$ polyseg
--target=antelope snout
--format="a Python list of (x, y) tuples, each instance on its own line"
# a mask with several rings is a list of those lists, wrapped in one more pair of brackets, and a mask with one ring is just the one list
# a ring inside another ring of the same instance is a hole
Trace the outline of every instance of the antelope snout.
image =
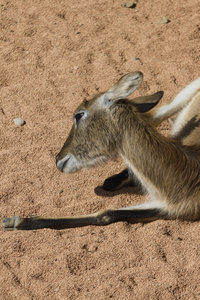
[(56, 158), (56, 165), (58, 170), (62, 172), (63, 172), (63, 169), (64, 163), (62, 159), (60, 161), (59, 155), (57, 155)]
[(68, 172), (67, 167), (68, 160), (70, 159), (70, 155), (66, 155), (64, 158), (60, 159), (59, 153), (56, 157), (56, 165), (59, 171), (64, 172)]
[(76, 159), (73, 155), (69, 154), (64, 157), (65, 158), (60, 159), (59, 155), (56, 156), (56, 165), (59, 171), (67, 173), (73, 173), (79, 170), (80, 168)]
[(58, 163), (59, 159), (59, 155), (57, 155), (56, 158), (56, 165)]

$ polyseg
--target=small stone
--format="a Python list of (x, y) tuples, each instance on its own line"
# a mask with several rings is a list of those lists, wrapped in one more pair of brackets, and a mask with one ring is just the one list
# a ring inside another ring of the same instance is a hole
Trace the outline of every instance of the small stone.
[(158, 24), (167, 24), (171, 21), (166, 17), (162, 19), (161, 19), (156, 22)]
[(18, 126), (21, 126), (25, 125), (26, 122), (21, 118), (19, 117), (14, 119), (14, 123)]
[(140, 59), (136, 57), (132, 57), (131, 60), (131, 61), (140, 60)]
[(135, 8), (136, 7), (136, 3), (132, 1), (131, 2), (125, 3), (122, 4), (123, 7), (130, 8)]

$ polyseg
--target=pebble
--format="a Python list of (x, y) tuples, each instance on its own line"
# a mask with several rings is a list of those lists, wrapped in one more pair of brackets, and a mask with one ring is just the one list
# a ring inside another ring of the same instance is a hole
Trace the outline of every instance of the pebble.
[(123, 7), (130, 8), (135, 8), (136, 7), (136, 3), (132, 1), (131, 2), (125, 3), (122, 4)]
[(140, 59), (136, 57), (132, 57), (131, 60), (131, 61), (140, 60)]
[(161, 19), (156, 22), (158, 24), (167, 24), (171, 21), (166, 17), (162, 19)]
[(14, 119), (14, 123), (18, 126), (23, 126), (26, 122), (21, 118), (19, 117)]

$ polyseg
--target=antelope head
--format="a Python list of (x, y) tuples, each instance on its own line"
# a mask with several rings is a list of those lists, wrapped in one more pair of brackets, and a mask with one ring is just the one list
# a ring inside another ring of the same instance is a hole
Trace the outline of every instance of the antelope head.
[(118, 153), (116, 142), (118, 137), (116, 128), (117, 128), (119, 122), (118, 117), (113, 117), (112, 110), (114, 104), (119, 103), (122, 107), (128, 104), (136, 107), (134, 111), (141, 113), (147, 112), (156, 105), (163, 96), (163, 92), (159, 92), (150, 96), (140, 97), (130, 100), (125, 99), (138, 88), (143, 79), (143, 74), (140, 72), (133, 72), (124, 76), (112, 87), (107, 92), (98, 94), (91, 99), (90, 101), (84, 100), (74, 113), (74, 122), (68, 137), (56, 159), (57, 168), (62, 172), (71, 173), (75, 172), (85, 167), (94, 166), (103, 163), (109, 159), (113, 159)]

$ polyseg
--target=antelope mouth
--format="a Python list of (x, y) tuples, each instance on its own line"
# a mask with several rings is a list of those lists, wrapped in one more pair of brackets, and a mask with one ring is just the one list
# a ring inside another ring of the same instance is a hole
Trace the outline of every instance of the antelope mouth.
[(76, 172), (79, 168), (78, 167), (77, 161), (74, 156), (69, 154), (70, 155), (67, 155), (62, 159), (59, 160), (59, 157), (56, 158), (56, 165), (59, 171), (67, 173), (72, 173)]

